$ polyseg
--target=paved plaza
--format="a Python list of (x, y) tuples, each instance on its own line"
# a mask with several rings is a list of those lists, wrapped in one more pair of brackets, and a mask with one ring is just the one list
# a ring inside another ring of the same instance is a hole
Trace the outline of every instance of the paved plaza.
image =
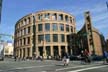
[(21, 61), (16, 61), (15, 63), (14, 59), (5, 59), (5, 61), (0, 61), (0, 72), (108, 72), (108, 65), (104, 65), (102, 61), (94, 62), (93, 62), (90, 64), (82, 65), (80, 61), (70, 61), (69, 65), (68, 66), (64, 66), (62, 61), (50, 60), (46, 60), (42, 61), (38, 60)]

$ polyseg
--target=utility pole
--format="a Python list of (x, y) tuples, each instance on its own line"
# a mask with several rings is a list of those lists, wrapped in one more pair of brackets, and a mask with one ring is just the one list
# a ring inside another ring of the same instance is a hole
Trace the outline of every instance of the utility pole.
[(1, 18), (2, 6), (2, 1), (4, 0), (0, 0), (0, 24), (1, 22)]

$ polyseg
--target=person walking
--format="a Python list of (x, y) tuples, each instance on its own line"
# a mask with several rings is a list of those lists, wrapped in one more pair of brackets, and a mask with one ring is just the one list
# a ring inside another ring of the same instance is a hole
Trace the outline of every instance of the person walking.
[(87, 49), (86, 48), (84, 52), (85, 60), (86, 63), (91, 63), (90, 56), (90, 55)]
[(104, 61), (103, 59), (103, 64), (104, 64), (108, 63), (108, 55), (107, 51), (104, 51), (103, 55)]
[(85, 63), (85, 59), (84, 52), (82, 49), (80, 56), (81, 64), (84, 64)]
[(67, 65), (68, 67), (69, 62), (69, 58), (68, 53), (64, 52), (63, 55), (63, 62), (65, 67)]

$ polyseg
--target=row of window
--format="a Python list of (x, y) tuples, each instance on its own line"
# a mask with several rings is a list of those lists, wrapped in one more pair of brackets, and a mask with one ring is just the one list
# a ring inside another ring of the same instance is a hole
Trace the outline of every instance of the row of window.
[(30, 26), (28, 27), (16, 32), (17, 37), (20, 36), (28, 34), (31, 32), (31, 27)]
[[(65, 28), (67, 33), (68, 32), (73, 32), (73, 27), (68, 25), (66, 25), (66, 29), (65, 27), (65, 25), (64, 24), (60, 24), (58, 25), (57, 23), (49, 24), (51, 23), (46, 23), (44, 24), (38, 24), (38, 31), (50, 31), (51, 27), (52, 29), (52, 31), (58, 31), (59, 28), (61, 30), (59, 31), (64, 31), (64, 30)], [(43, 25), (45, 25), (44, 27), (43, 29)], [(52, 28), (51, 26), (52, 24)], [(46, 30), (43, 30), (44, 29)], [(71, 31), (70, 30), (71, 28)]]
[(29, 17), (27, 18), (26, 18), (19, 22), (18, 26), (16, 27), (19, 28), (22, 26), (27, 25), (25, 24), (30, 24), (31, 22), (31, 18)]
[[(24, 58), (26, 54), (27, 58), (28, 57), (30, 56), (31, 50), (30, 48), (21, 48), (23, 49), (19, 49), (17, 50), (18, 54), (17, 52), (18, 56), (22, 57), (22, 54)], [(52, 50), (53, 48), (53, 52), (54, 56), (57, 56), (59, 53), (59, 47), (57, 46), (53, 46)], [(49, 56), (51, 56), (51, 46), (45, 46), (46, 55)], [(44, 51), (43, 47), (38, 47), (39, 55), (42, 56), (43, 56), (43, 49)], [(65, 51), (65, 47), (67, 46), (60, 46), (62, 52)], [(66, 47), (69, 49), (68, 52), (70, 50), (69, 46)]]
[[(60, 42), (65, 42), (65, 35), (63, 34), (58, 34), (60, 35), (56, 34), (52, 34), (53, 43), (54, 42), (59, 42), (60, 39)], [(51, 42), (50, 34), (47, 34), (43, 35), (38, 35), (38, 43), (45, 42)]]
[[(66, 25), (66, 26), (64, 24), (59, 24), (59, 25), (55, 23), (51, 24), (50, 23), (45, 23), (45, 24), (38, 24), (38, 32), (40, 32), (40, 31), (49, 31), (52, 30), (52, 31), (58, 31), (59, 29), (60, 31), (65, 31), (65, 29), (66, 29), (66, 32), (73, 32), (74, 30), (73, 30), (74, 28), (72, 26)], [(31, 30), (31, 27), (30, 26), (21, 30), (16, 32), (16, 34), (18, 38), (19, 36), (26, 35), (26, 34), (29, 34)], [(43, 29), (43, 25), (45, 25)], [(52, 27), (51, 26), (52, 25)], [(66, 28), (65, 28), (66, 27)], [(52, 28), (52, 29), (51, 29)]]
[(26, 37), (28, 38), (24, 38), (16, 41), (15, 43), (16, 45), (14, 46), (18, 46), (29, 45), (31, 43), (30, 38), (31, 37)]
[[(38, 43), (47, 42), (51, 42), (51, 39), (50, 34), (46, 34), (44, 35), (38, 35)], [(65, 35), (63, 34), (58, 34), (60, 35), (56, 34), (52, 34), (53, 42), (59, 42), (60, 39), (60, 42), (65, 42)], [(30, 44), (31, 40), (30, 41), (30, 37), (26, 37), (28, 38), (24, 38), (19, 40), (15, 42), (17, 47), (18, 46), (26, 45)]]
[[(75, 22), (74, 21), (74, 19), (70, 16), (62, 14), (58, 14), (57, 16), (57, 13), (52, 14), (48, 13), (44, 14), (38, 14), (37, 19), (36, 20), (36, 16), (30, 17), (24, 19), (20, 22), (19, 23), (17, 27), (17, 28), (21, 28), (19, 27), (23, 26), (27, 24), (31, 24), (29, 23), (34, 22), (38, 20), (39, 21), (46, 20), (44, 21), (51, 20), (64, 21), (71, 23)], [(30, 21), (33, 20), (35, 21)], [(34, 19), (31, 19), (32, 18)]]
[[(18, 49), (17, 51), (19, 55), (18, 56), (22, 57), (22, 54), (24, 58), (26, 54), (27, 57), (31, 56), (30, 55), (30, 51), (31, 53), (30, 48), (24, 48), (22, 49)], [(27, 54), (26, 52), (27, 50)]]
[(71, 18), (73, 17), (67, 15), (54, 13), (53, 14), (47, 13), (45, 14), (38, 14), (38, 20), (42, 21), (43, 20), (54, 20), (63, 21), (64, 19), (64, 21), (72, 23), (72, 22), (75, 20)]

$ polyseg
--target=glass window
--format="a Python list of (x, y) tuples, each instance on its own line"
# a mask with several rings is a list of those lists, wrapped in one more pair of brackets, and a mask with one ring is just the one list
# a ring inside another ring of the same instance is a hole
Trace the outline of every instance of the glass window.
[(70, 17), (70, 21), (72, 24), (72, 17)]
[(28, 33), (30, 33), (30, 27), (28, 27)]
[(26, 28), (26, 34), (28, 34), (28, 28)]
[(29, 42), (26, 44), (30, 44), (30, 37), (26, 38), (29, 39), (27, 41)]
[(21, 29), (21, 31), (21, 37), (23, 34)]
[(22, 44), (26, 45), (26, 38), (23, 38), (24, 43)]
[(52, 15), (52, 20), (57, 20), (57, 14), (56, 13)]
[(71, 32), (73, 32), (73, 27), (71, 25)]
[(68, 22), (68, 16), (66, 15), (65, 17), (65, 21)]
[(51, 55), (50, 50), (50, 46), (46, 46), (46, 52), (47, 56), (50, 56)]
[(30, 22), (30, 16), (28, 19), (28, 25)]
[(38, 20), (42, 20), (42, 15), (39, 14), (38, 16)]
[(38, 24), (38, 31), (42, 31), (43, 29), (43, 25), (42, 24)]
[(65, 42), (65, 38), (64, 34), (61, 34), (61, 42)]
[(27, 24), (30, 24), (30, 17), (28, 17), (26, 21)]
[(48, 13), (46, 14), (45, 15), (45, 20), (49, 20), (50, 18), (50, 14)]
[(26, 33), (26, 28), (24, 28), (24, 36)]
[(25, 18), (24, 21), (24, 26), (26, 24), (27, 20)]
[(21, 25), (22, 27), (24, 22), (22, 21), (21, 21)]
[(50, 42), (50, 34), (46, 34), (45, 37), (46, 42)]
[(60, 14), (58, 18), (59, 20), (63, 20), (63, 14)]
[(52, 29), (54, 30), (52, 31), (57, 31), (58, 29), (58, 28), (56, 23), (51, 24), (53, 25)]
[(49, 23), (45, 23), (45, 31), (50, 31), (50, 24)]
[(69, 25), (66, 25), (66, 32), (69, 32)]
[(60, 31), (64, 31), (64, 24), (60, 24)]
[(58, 35), (57, 34), (53, 34), (53, 42), (58, 42)]
[(39, 43), (43, 41), (44, 39), (44, 35), (38, 35), (38, 41)]

